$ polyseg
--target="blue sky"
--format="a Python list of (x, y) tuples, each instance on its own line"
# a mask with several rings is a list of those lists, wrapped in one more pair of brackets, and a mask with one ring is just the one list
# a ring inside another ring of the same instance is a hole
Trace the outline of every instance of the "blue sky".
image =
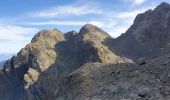
[(28, 43), (29, 43), (31, 39), (39, 30), (46, 29), (50, 29), (57, 28), (62, 31), (65, 32), (72, 30), (78, 31), (82, 25), (89, 23), (96, 25), (102, 28), (110, 34), (111, 36), (116, 37), (125, 32), (130, 26), (132, 24), (135, 17), (138, 13), (142, 13), (147, 10), (154, 8), (162, 2), (166, 2), (170, 3), (170, 0), (1, 0), (0, 3), (0, 54), (15, 54)]

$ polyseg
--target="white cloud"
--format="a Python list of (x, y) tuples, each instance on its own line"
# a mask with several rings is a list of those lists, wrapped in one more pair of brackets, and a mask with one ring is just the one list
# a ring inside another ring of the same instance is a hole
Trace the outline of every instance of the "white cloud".
[(34, 34), (32, 33), (37, 31), (37, 29), (35, 28), (31, 28), (16, 26), (2, 25), (0, 25), (0, 39), (7, 40), (19, 40), (17, 41), (21, 40), (25, 40), (26, 36), (24, 35), (29, 35)]
[(40, 22), (36, 22), (26, 23), (29, 25), (34, 25), (32, 26), (39, 25), (52, 25), (65, 26), (81, 26), (87, 23), (88, 22), (82, 21), (54, 21), (56, 20), (52, 21)]
[(121, 34), (126, 32), (128, 28), (132, 25), (135, 18), (138, 14), (143, 13), (149, 9), (153, 9), (155, 7), (153, 6), (149, 6), (151, 7), (147, 7), (135, 10), (127, 11), (118, 12), (107, 14), (110, 16), (107, 16), (107, 19), (109, 19), (104, 21), (106, 22), (104, 27), (102, 28), (104, 29), (113, 37), (117, 37), (121, 35)]
[(136, 11), (123, 12), (118, 13), (116, 16), (116, 17), (120, 19), (133, 18), (138, 14), (144, 11), (142, 10), (134, 10)]
[(38, 30), (39, 29), (33, 28), (24, 27), (16, 26), (4, 25), (0, 25), (0, 46), (1, 50), (0, 48), (0, 53), (10, 53), (17, 52), (22, 48), (30, 41), (32, 37)]
[(116, 18), (121, 21), (125, 23), (126, 24), (131, 25), (133, 22), (135, 18), (138, 14), (143, 13), (149, 9), (153, 8), (151, 7), (148, 8), (135, 10), (130, 11), (120, 12), (116, 14), (115, 15)]
[[(122, 0), (125, 4), (129, 4), (127, 5), (122, 5), (118, 6), (118, 10), (113, 7), (108, 6), (107, 8), (106, 6), (107, 4), (103, 6), (102, 4), (91, 4), (91, 1), (87, 3), (87, 0), (85, 0), (84, 3), (74, 3), (74, 4), (58, 6), (50, 8), (46, 10), (35, 11), (28, 13), (22, 15), (18, 17), (19, 16), (15, 16), (8, 18), (0, 18), (0, 23), (3, 24), (9, 24), (10, 26), (6, 25), (0, 25), (0, 54), (3, 53), (10, 53), (17, 52), (22, 48), (28, 43), (29, 43), (34, 34), (39, 30), (37, 28), (33, 28), (17, 26), (11, 26), (11, 23), (13, 25), (28, 25), (36, 27), (40, 27), (43, 28), (44, 26), (48, 26), (48, 25), (57, 27), (58, 26), (63, 26), (64, 31), (68, 30), (69, 32), (70, 26), (80, 26), (80, 27), (88, 23), (95, 25), (101, 28), (107, 32), (113, 37), (117, 37), (121, 34), (125, 32), (133, 23), (134, 18), (135, 19), (136, 15), (145, 11), (149, 9), (154, 7), (146, 7), (143, 3), (147, 1), (148, 0)], [(25, 21), (29, 21), (26, 24)], [(143, 8), (138, 8), (141, 7)]]
[(119, 36), (123, 33), (125, 33), (125, 32), (129, 27), (129, 25), (122, 25), (118, 26), (115, 26), (111, 28), (113, 29), (109, 28), (111, 29), (107, 29), (107, 32), (114, 38), (118, 37)]
[[(37, 25), (49, 25), (68, 26), (81, 26), (88, 23), (95, 25), (102, 28), (110, 33), (113, 37), (118, 36), (122, 33), (123, 33), (129, 28), (126, 26), (130, 26), (133, 22), (137, 14), (142, 13), (147, 10), (154, 7), (144, 7), (140, 9), (127, 9), (130, 11), (125, 10), (125, 11), (116, 12), (118, 11), (112, 12), (115, 10), (108, 10), (101, 8), (102, 7), (98, 5), (94, 6), (85, 4), (86, 5), (79, 4), (81, 5), (77, 5), (71, 4), (73, 5), (66, 5), (54, 7), (49, 9), (38, 12), (31, 13), (30, 15), (35, 17), (42, 18), (46, 18), (50, 20), (50, 19), (57, 18), (61, 18), (61, 20), (59, 21), (53, 20), (49, 21), (35, 22), (27, 23), (27, 24), (36, 26)], [(92, 20), (88, 19), (88, 15), (87, 17), (84, 21), (84, 19), (75, 21), (70, 20), (66, 21), (62, 21), (63, 17), (67, 16), (70, 18), (78, 16), (81, 17), (82, 15), (86, 15), (89, 14), (94, 14), (95, 16), (99, 15), (100, 17), (95, 18), (91, 17), (95, 20)], [(127, 0), (126, 0), (126, 3), (131, 3), (130, 7), (132, 5), (134, 6), (143, 4), (146, 0), (130, 0), (127, 2)], [(125, 0), (123, 0), (124, 1), (125, 3)]]
[[(142, 13), (148, 9), (154, 7), (145, 7), (145, 9), (141, 9), (122, 12), (116, 12), (114, 13), (110, 11), (102, 12), (103, 14), (100, 18), (96, 18), (96, 20), (88, 20), (80, 21), (82, 20), (76, 21), (70, 21), (72, 20), (64, 21), (57, 21), (55, 20), (38, 22), (26, 23), (28, 25), (38, 26), (41, 25), (49, 25), (68, 26), (82, 26), (85, 24), (89, 23), (97, 26), (108, 32), (112, 37), (117, 37), (121, 34), (125, 32), (133, 22), (137, 14)], [(0, 26), (0, 40), (2, 39), (8, 40), (8, 42), (3, 43), (2, 41), (0, 44), (0, 48), (4, 48), (0, 50), (0, 52), (7, 53), (16, 52), (25, 46), (32, 37), (33, 36), (27, 37), (25, 36), (28, 35), (31, 33), (36, 33), (37, 29), (33, 28), (29, 28), (14, 26)], [(61, 13), (60, 15), (62, 15)]]
[(91, 24), (95, 25), (103, 29), (109, 33), (112, 37), (117, 37), (126, 31), (130, 26), (131, 25), (132, 25), (135, 18), (137, 14), (145, 12), (147, 9), (152, 8), (154, 7), (148, 7), (144, 9), (133, 10), (131, 11), (121, 12), (117, 13), (119, 12), (112, 13), (114, 12), (103, 12), (103, 14), (100, 18), (96, 18), (96, 20), (78, 21), (55, 21), (55, 20), (43, 22), (38, 22), (26, 23), (29, 25), (34, 25), (32, 26), (41, 25), (49, 25), (66, 26), (80, 26), (80, 27), (88, 23)]
[[(16, 55), (12, 53), (3, 54), (5, 53), (1, 54), (0, 55), (0, 63), (3, 61), (10, 59), (13, 55)], [(0, 69), (1, 69), (1, 68), (0, 67)]]
[(32, 26), (41, 25), (50, 25), (65, 26), (77, 26), (81, 27), (86, 24), (91, 24), (99, 27), (104, 29), (105, 30), (109, 30), (107, 29), (111, 30), (109, 29), (114, 29), (114, 28), (116, 24), (116, 22), (115, 21), (107, 20), (102, 21), (98, 20), (92, 20), (94, 21), (87, 20), (89, 21), (50, 21), (42, 22), (38, 22), (26, 23), (29, 25), (34, 25)]
[(91, 6), (85, 5), (78, 6), (72, 5), (62, 5), (64, 6), (59, 6), (51, 8), (50, 9), (37, 12), (32, 13), (28, 14), (33, 17), (41, 17), (46, 18), (57, 17), (72, 16), (70, 15), (79, 16), (89, 14), (101, 14), (102, 12), (99, 8)]
[(120, 0), (127, 4), (130, 4), (131, 7), (137, 6), (142, 4), (148, 0)]
[(104, 27), (112, 25), (112, 24), (107, 25), (107, 20), (106, 22), (100, 21), (95, 20), (97, 21), (89, 21), (91, 20), (87, 21), (58, 21), (52, 20), (54, 21), (39, 22), (35, 22), (27, 23), (27, 25), (34, 25), (32, 26), (41, 25), (51, 25), (66, 26), (82, 26), (86, 24), (91, 24), (95, 25), (99, 27), (103, 27), (106, 26)]
[(146, 0), (133, 0), (133, 1), (132, 5), (136, 6), (134, 5), (139, 5), (143, 4)]

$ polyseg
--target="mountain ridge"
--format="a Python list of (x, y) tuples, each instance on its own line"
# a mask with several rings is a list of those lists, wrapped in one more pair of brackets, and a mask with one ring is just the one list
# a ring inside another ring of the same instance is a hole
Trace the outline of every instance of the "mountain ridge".
[(42, 30), (35, 35), (30, 43), (20, 50), (20, 52), (5, 63), (3, 70), (0, 71), (0, 98), (3, 100), (81, 100), (79, 99), (88, 100), (125, 100), (123, 99), (132, 100), (168, 100), (170, 97), (170, 88), (168, 84), (170, 83), (169, 76), (170, 70), (168, 66), (170, 65), (170, 56), (169, 37), (170, 30), (168, 29), (170, 20), (170, 5), (166, 3), (161, 3), (158, 7), (153, 10), (150, 10), (138, 15), (135, 20), (133, 25), (127, 30), (127, 32), (116, 39), (113, 39), (108, 33), (94, 25), (87, 24), (82, 27), (79, 32), (71, 31), (64, 34), (57, 29), (49, 30)]

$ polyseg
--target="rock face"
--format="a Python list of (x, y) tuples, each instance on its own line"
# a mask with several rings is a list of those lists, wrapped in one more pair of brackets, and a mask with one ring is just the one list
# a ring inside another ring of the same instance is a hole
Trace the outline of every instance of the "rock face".
[(170, 49), (170, 6), (168, 3), (164, 3), (164, 2), (157, 7), (153, 10), (149, 10), (144, 13), (137, 15), (133, 25), (123, 34), (119, 37), (117, 39), (113, 40), (112, 47), (114, 47), (114, 49), (116, 53), (126, 57), (130, 57), (130, 58), (134, 59), (142, 57), (153, 58), (157, 57), (162, 56), (169, 53)]
[(36, 82), (38, 78), (40, 73), (44, 71), (48, 68), (54, 63), (55, 63), (55, 59), (57, 56), (55, 49), (55, 44), (60, 41), (64, 41), (64, 37), (60, 31), (56, 30), (43, 30), (45, 31), (41, 31), (37, 34), (35, 36), (32, 40), (30, 44), (29, 44), (18, 53), (17, 56), (15, 56), (5, 63), (3, 70), (6, 80), (8, 80), (10, 84), (9, 83), (9, 87), (12, 88), (8, 91), (11, 92), (7, 97), (9, 98), (6, 98), (10, 100), (14, 99), (19, 100), (19, 95), (23, 95), (23, 90), (28, 88), (28, 87)]
[(57, 97), (59, 86), (58, 86), (65, 77), (72, 73), (76, 70), (82, 67), (84, 64), (89, 63), (95, 62), (102, 63), (115, 63), (113, 64), (120, 63), (133, 63), (133, 61), (129, 59), (120, 57), (111, 52), (107, 47), (102, 44), (102, 40), (103, 41), (108, 37), (110, 37), (107, 33), (100, 29), (95, 26), (87, 24), (88, 25), (83, 26), (79, 33), (72, 31), (65, 34), (65, 39), (62, 41), (56, 44), (56, 51), (58, 55), (56, 58), (55, 64), (50, 68), (44, 72), (40, 74), (38, 81), (27, 89), (26, 92), (26, 97), (23, 98), (27, 100), (28, 98), (31, 100), (35, 98), (35, 97), (40, 100), (52, 100), (57, 98)]
[(170, 32), (169, 28), (170, 14), (170, 5), (166, 3), (163, 3), (153, 10), (146, 11), (146, 12), (137, 16), (133, 24), (126, 33), (116, 39), (112, 39), (105, 31), (93, 25), (87, 24), (82, 27), (79, 32), (73, 31), (67, 32), (65, 34), (56, 29), (52, 30), (45, 30), (41, 31), (34, 36), (30, 44), (26, 45), (18, 54), (6, 62), (3, 68), (0, 72), (0, 96), (1, 100), (169, 100), (170, 98), (170, 66), (170, 49), (169, 45), (170, 43), (169, 36)]

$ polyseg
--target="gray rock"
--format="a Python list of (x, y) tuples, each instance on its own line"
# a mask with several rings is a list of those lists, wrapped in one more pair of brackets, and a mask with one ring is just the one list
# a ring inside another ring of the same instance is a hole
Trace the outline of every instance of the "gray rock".
[(116, 39), (112, 39), (112, 43), (110, 47), (111, 48), (119, 55), (127, 57), (127, 58), (136, 59), (143, 57), (151, 59), (154, 58), (159, 57), (164, 55), (169, 54), (170, 48), (170, 22), (170, 5), (167, 3), (161, 3), (160, 5), (153, 10), (149, 10), (136, 16), (136, 17), (133, 24), (126, 32)]

